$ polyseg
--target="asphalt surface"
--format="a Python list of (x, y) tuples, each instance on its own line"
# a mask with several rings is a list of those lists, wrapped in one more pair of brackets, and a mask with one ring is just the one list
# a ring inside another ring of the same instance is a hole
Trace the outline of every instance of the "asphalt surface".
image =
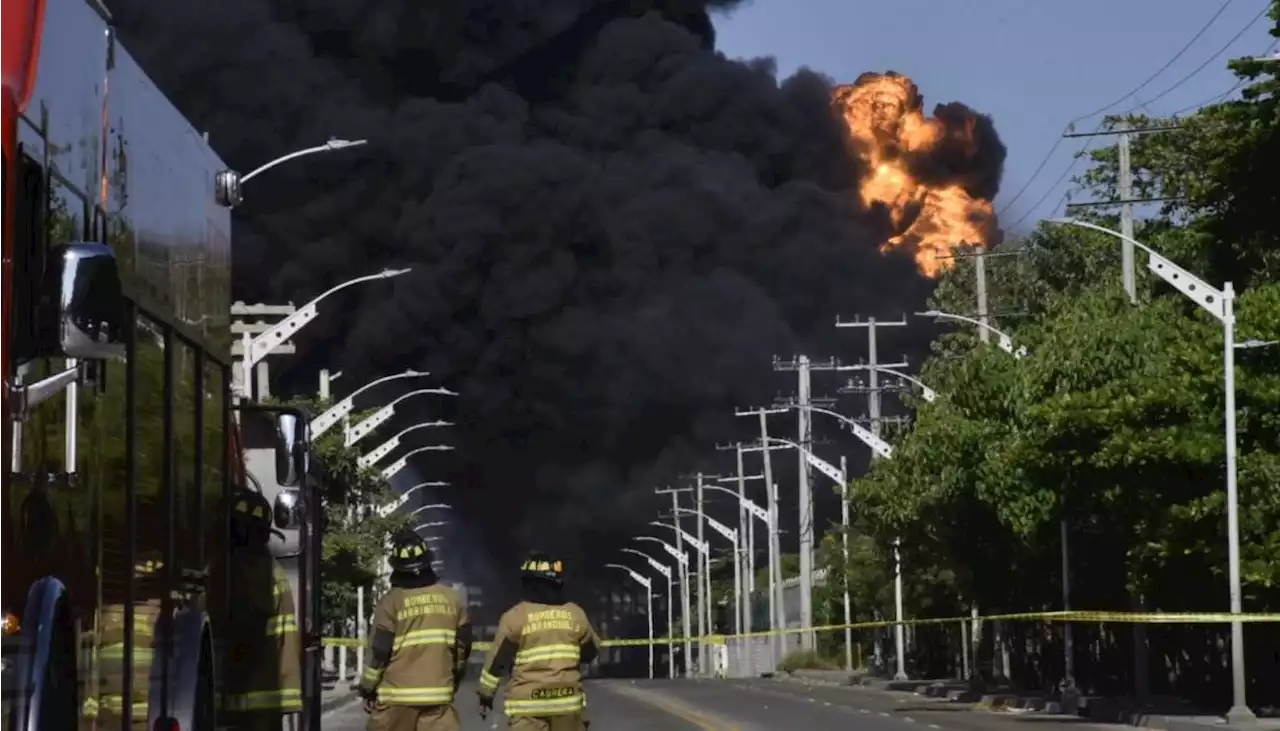
[[(596, 680), (587, 682), (588, 716), (594, 731), (816, 731), (1029, 731), (1031, 726), (1050, 731), (1118, 728), (1093, 724), (1084, 719), (1030, 714), (1008, 714), (973, 711), (971, 704), (959, 704), (902, 693), (889, 693), (873, 689), (802, 684), (769, 680)], [(464, 731), (492, 731), (506, 729), (506, 719), (499, 711), (483, 721), (479, 718), (474, 683), (464, 684), (457, 701)], [(363, 731), (366, 717), (357, 703), (331, 711), (324, 719), (325, 731)]]
[[(647, 681), (633, 685), (628, 681), (587, 681), (588, 718), (594, 731), (737, 731), (734, 727), (717, 723), (712, 719), (675, 704), (663, 694), (651, 692)], [(507, 718), (501, 714), (501, 695), (495, 704), (495, 712), (484, 721), (480, 720), (475, 683), (464, 683), (455, 699), (464, 731), (493, 731), (507, 728)], [(357, 701), (329, 711), (321, 720), (324, 731), (364, 731), (367, 717)]]

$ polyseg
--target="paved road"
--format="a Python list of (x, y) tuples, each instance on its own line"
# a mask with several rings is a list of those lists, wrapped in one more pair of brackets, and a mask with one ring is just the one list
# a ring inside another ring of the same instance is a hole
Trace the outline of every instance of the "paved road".
[(1026, 731), (1032, 726), (1047, 731), (1061, 731), (1105, 728), (1084, 723), (1079, 719), (1055, 719), (974, 712), (967, 707), (903, 694), (890, 694), (862, 689), (803, 685), (766, 680), (676, 680), (672, 681), (645, 681), (633, 687), (652, 693), (710, 720), (712, 728), (722, 731), (924, 731), (928, 729), (950, 731)]
[[(626, 681), (589, 681), (587, 685), (588, 715), (594, 729), (602, 731), (736, 731), (730, 726), (720, 724), (689, 709), (675, 704), (663, 694), (654, 693), (641, 684), (633, 685)], [(500, 714), (501, 697), (497, 705), (498, 712), (481, 722), (478, 713), (474, 684), (464, 683), (457, 696), (458, 709), (463, 722), (463, 731), (490, 731), (506, 729), (506, 718)], [(327, 731), (364, 731), (367, 718), (357, 702), (332, 711), (323, 717), (323, 728)]]

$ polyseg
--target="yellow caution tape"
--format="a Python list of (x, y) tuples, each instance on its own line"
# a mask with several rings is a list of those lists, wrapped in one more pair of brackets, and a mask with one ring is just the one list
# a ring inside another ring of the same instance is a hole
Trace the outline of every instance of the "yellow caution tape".
[[(905, 626), (933, 625), (979, 621), (1048, 621), (1053, 622), (1155, 624), (1222, 624), (1238, 621), (1244, 623), (1280, 623), (1280, 613), (1228, 613), (1152, 612), (1142, 613), (1130, 612), (1069, 610), (1065, 611), (1011, 613), (975, 617), (967, 616), (905, 620), (900, 623)], [(687, 642), (704, 642), (723, 645), (728, 639), (763, 637), (811, 632), (888, 628), (900, 624), (892, 620), (874, 621), (816, 626), (808, 628), (792, 628), (737, 634), (718, 634), (688, 638)], [(602, 647), (629, 647), (683, 644), (687, 639), (680, 637), (663, 637), (652, 639), (608, 639), (601, 642)], [(326, 637), (321, 642), (326, 646), (360, 647), (361, 642), (357, 639)], [(488, 651), (493, 644), (487, 640), (473, 643), (474, 651)]]

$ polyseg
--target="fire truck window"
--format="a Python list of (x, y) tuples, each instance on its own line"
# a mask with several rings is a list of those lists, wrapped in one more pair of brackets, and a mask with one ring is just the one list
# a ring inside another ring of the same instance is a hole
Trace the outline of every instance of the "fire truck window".
[(196, 484), (199, 466), (196, 462), (197, 418), (196, 370), (198, 363), (195, 349), (185, 343), (174, 340), (174, 371), (172, 375), (174, 396), (173, 412), (174, 456), (175, 462), (173, 491), (175, 528), (177, 532), (176, 551), (180, 566), (193, 569), (199, 568), (200, 547), (195, 539), (199, 535), (198, 520), (201, 512)]
[(14, 265), (12, 318), (13, 352), (21, 358), (35, 352), (36, 334), (35, 313), (44, 266), (45, 197), (46, 187), (43, 170), (38, 162), (19, 151), (14, 207), (13, 250)]
[(201, 484), (202, 514), (201, 525), (205, 532), (200, 544), (208, 550), (205, 556), (216, 556), (216, 541), (223, 529), (221, 508), (222, 502), (223, 481), (227, 473), (224, 459), (236, 457), (228, 454), (223, 411), (227, 372), (222, 365), (208, 361), (204, 364), (203, 395), (203, 426), (201, 433), (203, 440), (202, 480)]

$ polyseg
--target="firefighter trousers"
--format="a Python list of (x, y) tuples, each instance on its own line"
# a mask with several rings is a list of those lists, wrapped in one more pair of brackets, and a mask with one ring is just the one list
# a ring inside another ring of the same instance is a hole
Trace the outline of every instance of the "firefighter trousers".
[(236, 731), (281, 731), (285, 728), (283, 722), (285, 714), (278, 710), (260, 710), (256, 711), (244, 711), (231, 714), (232, 726)]
[(461, 722), (456, 709), (451, 704), (435, 706), (396, 706), (378, 705), (370, 715), (366, 731), (461, 731)]
[(548, 716), (521, 716), (509, 717), (509, 731), (585, 731), (586, 726), (584, 713), (573, 713)]

